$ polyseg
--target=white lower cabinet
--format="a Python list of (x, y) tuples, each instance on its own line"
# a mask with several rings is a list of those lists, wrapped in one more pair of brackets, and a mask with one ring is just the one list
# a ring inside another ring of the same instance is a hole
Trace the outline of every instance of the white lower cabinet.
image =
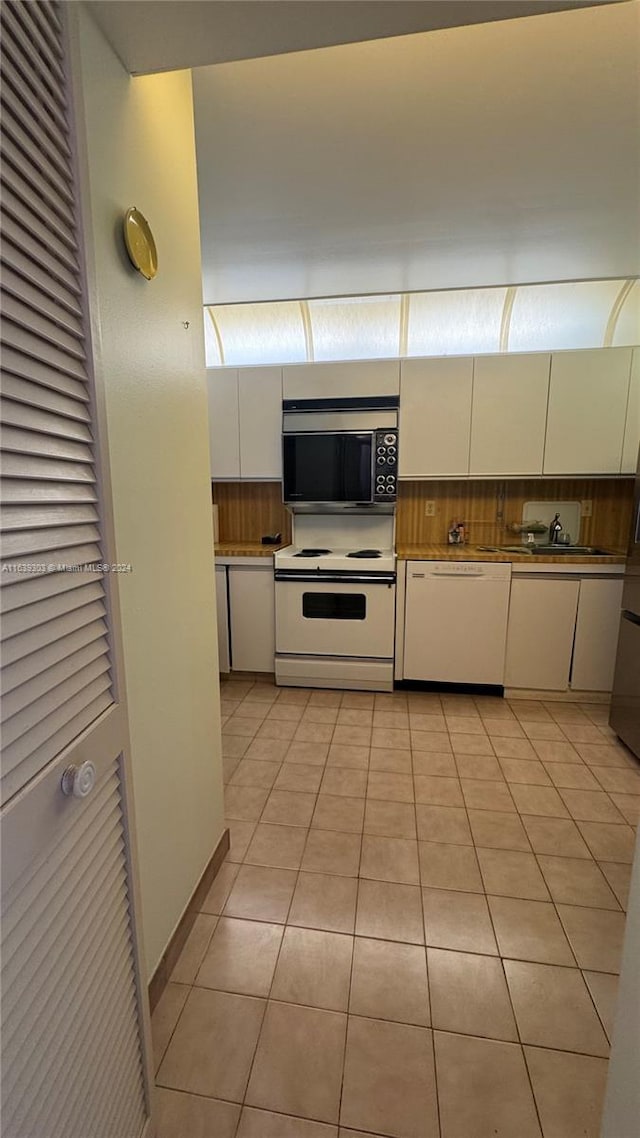
[(572, 653), (580, 584), (579, 579), (514, 576), (512, 580), (507, 637), (504, 687), (513, 688), (564, 691), (569, 687)]
[(230, 672), (230, 655), (229, 632), (227, 570), (226, 566), (216, 566), (215, 573), (218, 648), (219, 660), (219, 672), (224, 673)]
[(233, 671), (273, 672), (275, 653), (275, 604), (273, 563), (270, 557), (264, 566), (242, 565), (229, 565), (228, 573), (231, 655), (231, 664)]
[(582, 579), (580, 587), (571, 678), (571, 685), (574, 690), (606, 692), (612, 689), (620, 621), (623, 582), (621, 578)]

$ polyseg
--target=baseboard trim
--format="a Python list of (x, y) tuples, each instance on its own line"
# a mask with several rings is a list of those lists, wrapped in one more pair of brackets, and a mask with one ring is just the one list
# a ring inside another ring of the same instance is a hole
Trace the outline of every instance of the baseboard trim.
[(150, 1011), (153, 1011), (166, 987), (180, 954), (192, 929), (203, 902), (230, 848), (230, 833), (228, 827), (223, 833), (196, 887), (149, 983), (148, 988)]

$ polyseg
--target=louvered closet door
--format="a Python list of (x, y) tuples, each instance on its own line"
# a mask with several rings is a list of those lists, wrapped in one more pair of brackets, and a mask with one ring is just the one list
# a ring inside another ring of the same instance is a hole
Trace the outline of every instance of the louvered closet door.
[[(2, 167), (2, 563), (0, 577), (2, 612), (2, 989), (2, 1126), (4, 1138), (140, 1138), (149, 1124), (148, 1016), (136, 934), (135, 852), (128, 847), (126, 724), (115, 677), (112, 581), (99, 567), (112, 560), (105, 530), (97, 453), (98, 438), (70, 128), (63, 9), (59, 3), (6, 0), (2, 4)], [(73, 769), (85, 775), (76, 784), (74, 794)]]

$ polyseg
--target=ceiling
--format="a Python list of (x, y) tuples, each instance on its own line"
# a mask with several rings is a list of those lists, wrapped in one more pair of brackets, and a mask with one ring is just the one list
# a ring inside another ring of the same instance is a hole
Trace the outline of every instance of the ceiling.
[(193, 72), (205, 303), (407, 291), (560, 280), (636, 276), (639, 270), (640, 135), (638, 62), (638, 4), (622, 3), (202, 68)]
[(615, 3), (619, 0), (124, 0), (85, 0), (128, 71), (132, 74), (194, 67), (438, 29), (480, 23), (604, 3)]

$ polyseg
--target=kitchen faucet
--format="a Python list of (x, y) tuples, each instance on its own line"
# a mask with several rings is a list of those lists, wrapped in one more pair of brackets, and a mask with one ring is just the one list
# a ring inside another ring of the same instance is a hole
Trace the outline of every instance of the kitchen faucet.
[(562, 531), (563, 527), (560, 521), (558, 512), (556, 513), (553, 520), (550, 525), (549, 530), (549, 539), (550, 543), (557, 544), (559, 535)]

